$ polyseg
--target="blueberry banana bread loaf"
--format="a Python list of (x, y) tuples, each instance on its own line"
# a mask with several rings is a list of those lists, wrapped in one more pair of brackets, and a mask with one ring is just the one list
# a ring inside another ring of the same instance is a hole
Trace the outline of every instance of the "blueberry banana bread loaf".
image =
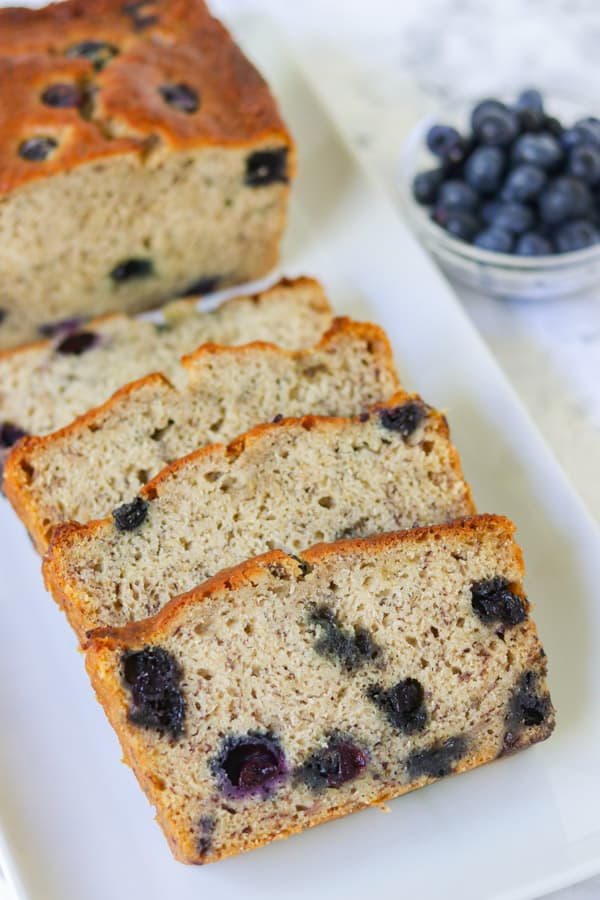
[(69, 0), (36, 10), (17, 7), (0, 11), (0, 348), (34, 340), (40, 332), (71, 316), (90, 316), (113, 310), (140, 311), (186, 291), (199, 293), (257, 278), (274, 267), (285, 222), (289, 185), (295, 166), (293, 144), (266, 83), (232, 40), (225, 28), (209, 14), (203, 0)]
[(210, 446), (174, 463), (143, 488), (133, 502), (117, 507), (110, 518), (85, 525), (69, 523), (58, 528), (44, 563), (45, 582), (81, 639), (101, 625), (118, 626), (152, 615), (172, 597), (191, 589), (222, 569), (279, 546), (296, 553), (316, 542), (449, 521), (475, 512), (444, 417), (417, 398), (400, 392), (388, 404), (376, 406), (355, 419), (305, 417), (257, 427), (228, 446)]
[(65, 426), (78, 416), (107, 400), (120, 386), (155, 371), (161, 371), (176, 384), (184, 384), (185, 371), (180, 364), (180, 357), (206, 342), (233, 345), (265, 339), (290, 350), (315, 345), (331, 324), (332, 312), (321, 285), (313, 279), (284, 280), (257, 295), (236, 297), (207, 313), (192, 299), (174, 301), (162, 309), (160, 321), (147, 321), (117, 313), (83, 325), (74, 321), (66, 323), (48, 339), (28, 346), (0, 353), (0, 452), (21, 436), (47, 434)]
[(104, 405), (84, 415), (64, 429), (45, 437), (26, 437), (9, 453), (4, 470), (4, 491), (28, 529), (40, 551), (44, 551), (57, 523), (72, 520), (84, 522), (107, 515), (118, 505), (132, 501), (140, 487), (171, 462), (203, 446), (217, 442), (227, 442), (260, 422), (267, 422), (279, 415), (298, 416), (310, 413), (325, 415), (353, 415), (376, 401), (388, 399), (399, 387), (387, 337), (377, 326), (337, 319), (318, 345), (309, 350), (289, 351), (262, 342), (235, 348), (205, 345), (183, 360), (189, 381), (179, 390), (161, 374), (150, 375), (121, 389)]
[(501, 517), (483, 516), (456, 523), (314, 547), (297, 558), (276, 550), (224, 572), (169, 604), (147, 621), (95, 634), (85, 661), (98, 698), (121, 741), (125, 761), (132, 766), (178, 861), (189, 863), (211, 862), (405, 793), (447, 775), (462, 772), (549, 737), (555, 718), (546, 683), (546, 660), (522, 589), (522, 555), (512, 539), (513, 525)]

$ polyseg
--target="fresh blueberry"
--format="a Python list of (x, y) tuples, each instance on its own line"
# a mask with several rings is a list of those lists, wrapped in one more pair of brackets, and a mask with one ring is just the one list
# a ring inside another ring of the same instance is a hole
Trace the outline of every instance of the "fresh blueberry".
[(110, 273), (110, 277), (115, 284), (122, 283), (134, 279), (145, 278), (154, 274), (154, 266), (152, 260), (144, 258), (129, 258), (114, 266)]
[(56, 352), (62, 355), (72, 355), (79, 356), (97, 344), (99, 339), (96, 333), (89, 331), (76, 331), (69, 333), (59, 342), (55, 348)]
[(287, 183), (289, 179), (287, 164), (288, 148), (276, 148), (278, 149), (257, 151), (251, 154), (246, 160), (245, 185), (252, 187), (258, 187), (267, 186), (277, 182)]
[(534, 89), (530, 89), (522, 91), (515, 104), (515, 109), (518, 115), (523, 130), (528, 131), (538, 131), (542, 129), (545, 119), (542, 96), (540, 92)]
[(544, 118), (543, 126), (543, 130), (549, 133), (560, 140), (562, 146), (562, 137), (565, 131), (564, 127), (558, 119), (554, 117), (546, 115)]
[(519, 137), (512, 149), (512, 158), (515, 163), (529, 163), (545, 170), (555, 169), (562, 161), (564, 156), (560, 142), (551, 134), (546, 132), (535, 133), (526, 133)]
[(483, 222), (490, 225), (502, 204), (502, 202), (498, 200), (491, 200), (482, 204), (479, 214)]
[(479, 200), (478, 196), (471, 186), (460, 180), (456, 179), (452, 179), (442, 183), (439, 189), (437, 197), (437, 202), (442, 206), (451, 209), (455, 209), (467, 211), (472, 211), (477, 208)]
[(579, 178), (587, 184), (595, 186), (600, 182), (600, 145), (596, 145), (589, 143), (583, 143), (574, 147), (571, 151), (568, 158), (567, 173), (573, 176)]
[(49, 106), (60, 108), (79, 107), (82, 101), (82, 93), (77, 85), (70, 83), (56, 83), (46, 88), (41, 97), (43, 103)]
[(115, 525), (118, 531), (122, 532), (134, 530), (140, 526), (144, 522), (147, 517), (148, 509), (148, 502), (138, 496), (132, 502), (124, 504), (115, 509), (112, 513)]
[(523, 256), (539, 256), (552, 254), (554, 249), (551, 240), (534, 231), (528, 231), (520, 236), (517, 241), (514, 252), (518, 255)]
[(504, 577), (497, 576), (490, 579), (474, 582), (471, 588), (471, 601), (473, 610), (486, 625), (498, 622), (508, 627), (516, 625), (523, 621), (527, 616), (527, 609), (525, 599), (510, 590), (508, 581)]
[(46, 160), (58, 146), (58, 142), (54, 138), (46, 136), (40, 136), (27, 139), (20, 144), (19, 149), (19, 155), (24, 159), (30, 162), (41, 162)]
[(532, 199), (538, 195), (546, 183), (547, 179), (546, 173), (540, 168), (531, 164), (525, 163), (517, 166), (508, 173), (501, 192), (502, 199), (506, 201), (511, 201), (522, 202)]
[(412, 190), (414, 198), (419, 204), (428, 206), (434, 204), (438, 190), (444, 178), (444, 169), (438, 168), (418, 173), (413, 179)]
[(464, 241), (470, 242), (474, 236), (480, 229), (480, 223), (478, 218), (473, 213), (437, 206), (434, 211), (433, 218), (437, 223), (453, 236)]
[(471, 154), (466, 161), (464, 169), (465, 180), (474, 190), (481, 194), (493, 194), (500, 188), (505, 166), (505, 155), (499, 147), (478, 147)]
[(587, 219), (579, 219), (567, 223), (558, 228), (555, 234), (555, 240), (556, 248), (559, 253), (569, 252), (583, 249), (600, 243), (600, 232), (594, 223)]
[(12, 447), (20, 438), (26, 436), (27, 432), (17, 425), (9, 421), (0, 422), (0, 448), (4, 449)]
[(341, 736), (334, 736), (329, 739), (327, 746), (315, 751), (308, 758), (295, 772), (296, 778), (307, 785), (313, 790), (317, 791), (328, 787), (337, 788), (361, 775), (368, 763), (368, 758), (366, 752), (360, 749), (348, 738)]
[(179, 686), (182, 675), (180, 667), (172, 654), (158, 646), (146, 646), (140, 651), (125, 653), (123, 659), (123, 673), (124, 681), (131, 693), (132, 701), (129, 710), (129, 720), (135, 724), (156, 730), (161, 734), (169, 733), (175, 739), (182, 734), (185, 711), (185, 702)]
[(560, 176), (550, 182), (541, 193), (538, 202), (540, 218), (545, 223), (552, 226), (560, 224), (571, 219), (582, 218), (588, 215), (592, 207), (592, 197), (588, 188), (583, 182), (570, 176)]
[(83, 58), (88, 60), (93, 66), (96, 71), (102, 70), (112, 58), (119, 53), (119, 49), (114, 45), (107, 42), (90, 40), (86, 40), (70, 46), (66, 51), (65, 56), (72, 58)]
[(344, 628), (331, 609), (323, 605), (312, 610), (309, 617), (310, 624), (316, 627), (317, 636), (313, 645), (316, 652), (320, 655), (338, 661), (345, 670), (354, 671), (363, 665), (376, 659), (380, 655), (381, 650), (368, 631), (362, 627)]
[(413, 780), (424, 777), (441, 778), (451, 773), (455, 764), (467, 752), (467, 742), (464, 737), (460, 736), (449, 739), (442, 744), (438, 744), (426, 750), (414, 751), (408, 758), (406, 763), (409, 775)]
[(600, 146), (600, 119), (593, 117), (587, 117), (576, 122), (574, 128), (580, 139), (577, 143), (591, 143)]
[(530, 229), (534, 222), (534, 214), (531, 208), (522, 203), (512, 202), (506, 202), (500, 204), (492, 221), (492, 227), (514, 234), (520, 234)]
[(427, 146), (432, 153), (444, 162), (459, 162), (464, 158), (465, 150), (465, 143), (459, 132), (454, 127), (443, 125), (434, 125), (429, 129), (426, 139)]
[(516, 138), (520, 131), (519, 117), (515, 112), (499, 101), (495, 100), (484, 100), (476, 105), (471, 114), (471, 123), (474, 137), (483, 144), (497, 146), (507, 146)]
[(378, 685), (371, 685), (367, 690), (367, 696), (383, 713), (393, 727), (406, 734), (412, 734), (423, 729), (427, 721), (427, 713), (424, 700), (424, 691), (420, 682), (413, 678), (406, 678), (387, 690)]
[(188, 114), (194, 113), (198, 110), (200, 103), (199, 95), (197, 91), (189, 85), (182, 83), (176, 84), (167, 84), (159, 86), (159, 92), (166, 103), (178, 111)]
[(415, 400), (410, 400), (396, 407), (386, 407), (380, 410), (379, 415), (380, 424), (386, 429), (400, 433), (403, 438), (409, 438), (426, 418), (427, 411), (423, 403)]
[(283, 752), (279, 744), (271, 734), (249, 733), (242, 736), (230, 736), (225, 739), (218, 755), (213, 761), (211, 766), (223, 793), (231, 799), (238, 799), (257, 794), (266, 796), (282, 783), (288, 770)]
[(513, 236), (508, 230), (493, 226), (478, 233), (473, 240), (473, 244), (481, 249), (497, 252), (506, 253), (510, 253), (513, 246)]

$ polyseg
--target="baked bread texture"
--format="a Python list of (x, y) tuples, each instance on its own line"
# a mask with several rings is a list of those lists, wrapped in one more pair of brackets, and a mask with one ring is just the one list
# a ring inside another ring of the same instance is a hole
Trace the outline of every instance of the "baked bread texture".
[(177, 859), (186, 863), (208, 863), (411, 791), (449, 774), (460, 773), (549, 737), (555, 718), (546, 683), (546, 662), (522, 587), (523, 565), (510, 522), (500, 517), (483, 516), (456, 523), (314, 547), (297, 558), (276, 550), (225, 572), (170, 603), (152, 619), (94, 636), (85, 661), (99, 700), (120, 739), (125, 761), (133, 768)]
[(73, 316), (90, 316), (113, 310), (140, 311), (186, 291), (200, 293), (254, 279), (268, 272), (277, 261), (280, 238), (285, 226), (289, 184), (295, 169), (294, 146), (266, 83), (201, 0), (68, 0), (36, 10), (17, 7), (0, 11), (0, 348), (34, 340), (40, 331)]
[(387, 400), (399, 387), (389, 344), (383, 331), (376, 326), (338, 318), (316, 347), (292, 352), (264, 342), (233, 348), (205, 344), (182, 361), (188, 377), (185, 386), (179, 389), (162, 374), (152, 374), (119, 390), (110, 400), (60, 431), (44, 437), (25, 437), (10, 452), (4, 467), (3, 489), (29, 531), (40, 552), (46, 551), (53, 530), (60, 522), (73, 520), (84, 522), (106, 516), (119, 505), (133, 501), (141, 487), (169, 463), (205, 445), (232, 440), (255, 425), (278, 416), (325, 415), (353, 415), (379, 400)]
[(65, 612), (81, 641), (98, 626), (118, 626), (153, 615), (172, 597), (185, 592), (225, 568), (277, 547), (297, 553), (316, 542), (449, 521), (476, 511), (444, 418), (419, 398), (403, 393), (353, 419), (308, 417), (257, 427), (228, 446), (210, 446), (174, 463), (143, 488), (133, 502), (117, 508), (110, 518), (85, 525), (66, 524), (58, 528), (44, 563), (45, 583)]
[(77, 322), (68, 323), (50, 338), (28, 346), (0, 353), (0, 429), (14, 436), (47, 434), (66, 426), (78, 416), (104, 402), (121, 386), (155, 371), (162, 371), (173, 383), (184, 385), (186, 370), (180, 365), (180, 357), (207, 342), (234, 345), (256, 341), (268, 341), (289, 349), (306, 348), (315, 344), (331, 325), (333, 314), (321, 285), (310, 277), (283, 280), (262, 293), (236, 297), (207, 313), (194, 299), (173, 301), (162, 309), (160, 320), (149, 321), (116, 313), (80, 326)]

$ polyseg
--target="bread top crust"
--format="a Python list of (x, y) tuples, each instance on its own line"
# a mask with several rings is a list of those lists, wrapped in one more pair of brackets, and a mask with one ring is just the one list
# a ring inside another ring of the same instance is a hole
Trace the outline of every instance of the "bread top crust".
[[(127, 0), (68, 0), (39, 9), (12, 7), (0, 9), (0, 194), (5, 194), (31, 181), (67, 171), (75, 166), (116, 155), (129, 155), (133, 163), (142, 164), (165, 150), (198, 148), (215, 145), (243, 146), (273, 140), (277, 146), (293, 145), (267, 84), (201, 0), (150, 0), (138, 3)], [(81, 101), (71, 106), (48, 105), (41, 97), (48, 87), (59, 84), (75, 86)], [(43, 161), (30, 161), (18, 153), (23, 142), (36, 137), (50, 138), (58, 144)], [(161, 88), (184, 85), (188, 104), (197, 99), (196, 111), (166, 101)], [(104, 47), (96, 54), (78, 55), (86, 42), (97, 42)]]

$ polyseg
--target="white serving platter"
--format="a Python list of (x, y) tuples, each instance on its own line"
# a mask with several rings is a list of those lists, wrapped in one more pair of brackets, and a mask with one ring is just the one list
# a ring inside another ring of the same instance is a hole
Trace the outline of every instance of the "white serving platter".
[(392, 801), (388, 814), (372, 809), (243, 856), (202, 869), (175, 864), (132, 773), (121, 764), (118, 743), (93, 697), (75, 641), (64, 619), (42, 587), (38, 559), (5, 500), (0, 500), (0, 826), (0, 863), (19, 900), (230, 900), (274, 900), (302, 898), (345, 900), (412, 898), (423, 900), (515, 900), (535, 897), (600, 871), (600, 535), (448, 287), (400, 219), (389, 199), (374, 186), (344, 143), (304, 76), (268, 22), (237, 22), (236, 35), (273, 85), (300, 147), (300, 167), (282, 269), (286, 274), (309, 273), (322, 278), (338, 311), (380, 322), (390, 334), (405, 385), (446, 411), (480, 510), (507, 514), (517, 523), (528, 569), (527, 586), (549, 660), (551, 687), (558, 715), (558, 729), (548, 742), (520, 755)]

